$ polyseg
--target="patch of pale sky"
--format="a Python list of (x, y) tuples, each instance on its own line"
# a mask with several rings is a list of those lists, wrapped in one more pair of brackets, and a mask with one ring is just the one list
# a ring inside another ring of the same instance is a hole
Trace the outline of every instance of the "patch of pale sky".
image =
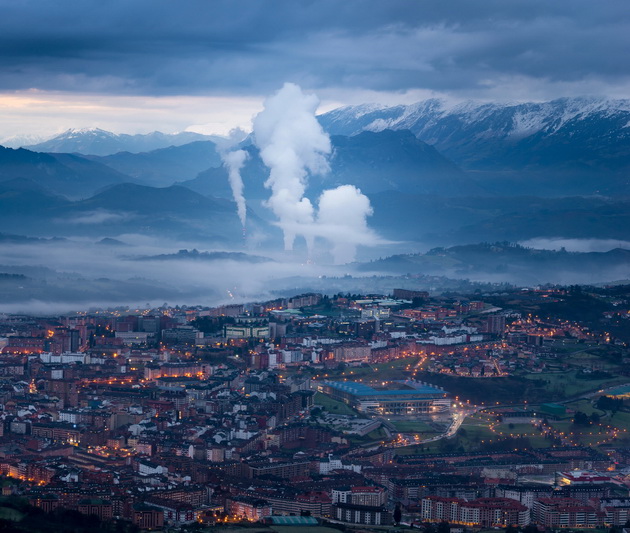
[[(252, 118), (262, 110), (266, 94), (247, 96), (212, 95), (202, 96), (181, 95), (177, 96), (138, 96), (32, 90), (0, 93), (0, 140), (27, 135), (50, 137), (72, 128), (99, 128), (116, 133), (136, 134), (157, 131), (168, 133), (191, 131), (206, 134), (228, 135), (235, 127), (250, 133), (252, 126)], [(545, 101), (561, 96), (603, 95), (612, 98), (626, 98), (630, 91), (630, 77), (617, 80), (613, 83), (597, 78), (568, 81), (537, 79), (521, 75), (506, 75), (481, 80), (476, 88), (465, 88), (447, 93), (421, 88), (393, 91), (331, 87), (305, 91), (316, 93), (320, 101), (318, 113), (324, 113), (344, 105), (377, 104), (387, 106), (411, 104), (431, 98), (439, 98), (452, 105), (468, 100), (499, 102)]]
[(71, 128), (99, 128), (116, 133), (146, 133), (157, 130), (168, 134), (185, 130), (211, 134), (227, 135), (230, 130), (239, 127), (250, 132), (252, 117), (262, 109), (263, 97), (195, 96), (177, 96), (161, 97), (104, 95), (33, 91), (23, 91), (0, 95), (0, 138), (21, 135), (51, 136)]
[[(24, 135), (53, 136), (69, 129), (98, 128), (117, 133), (133, 134), (160, 131), (167, 133), (189, 131), (206, 134), (226, 135), (235, 128), (240, 128), (248, 132), (252, 130), (252, 119), (262, 108), (266, 95), (245, 97), (241, 96), (171, 96), (165, 97), (127, 96), (71, 93), (31, 90), (0, 94), (0, 139)], [(328, 88), (315, 91), (321, 101), (317, 113), (324, 113), (341, 106), (371, 103), (386, 105), (410, 104), (433, 97), (459, 101), (447, 95), (424, 89), (416, 89), (397, 92), (368, 90), (353, 90), (345, 88)]]

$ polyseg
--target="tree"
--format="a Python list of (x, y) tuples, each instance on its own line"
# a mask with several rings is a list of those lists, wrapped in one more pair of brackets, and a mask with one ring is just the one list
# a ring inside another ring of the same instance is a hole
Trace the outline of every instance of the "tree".
[(447, 521), (443, 521), (438, 524), (437, 529), (437, 533), (450, 533), (450, 525)]
[(596, 408), (603, 410), (610, 410), (613, 415), (623, 406), (623, 400), (619, 398), (615, 398), (603, 395), (599, 397), (596, 403)]
[(573, 424), (578, 425), (588, 426), (591, 422), (589, 418), (585, 413), (581, 411), (577, 411), (574, 416), (573, 420)]
[(400, 523), (402, 516), (402, 511), (400, 503), (397, 503), (393, 513), (393, 519), (396, 525)]

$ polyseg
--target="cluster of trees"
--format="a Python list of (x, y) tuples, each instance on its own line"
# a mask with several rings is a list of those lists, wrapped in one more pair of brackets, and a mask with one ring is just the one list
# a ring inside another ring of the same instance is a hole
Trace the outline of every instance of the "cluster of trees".
[(480, 451), (489, 452), (499, 452), (503, 451), (507, 452), (516, 449), (523, 450), (532, 449), (532, 443), (528, 437), (518, 436), (516, 437), (508, 437), (496, 441), (484, 443), (480, 446)]
[(589, 416), (581, 411), (577, 411), (574, 416), (573, 420), (573, 424), (578, 425), (584, 426), (597, 425), (600, 423), (600, 415), (594, 412)]
[(622, 398), (615, 398), (603, 395), (599, 397), (596, 403), (596, 407), (602, 410), (611, 411), (613, 414), (622, 409), (624, 403)]

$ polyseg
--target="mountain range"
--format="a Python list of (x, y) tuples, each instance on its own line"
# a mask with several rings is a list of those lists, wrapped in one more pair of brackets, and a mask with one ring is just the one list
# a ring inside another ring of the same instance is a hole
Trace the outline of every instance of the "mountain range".
[[(86, 199), (72, 200), (48, 192), (31, 180), (16, 179), (0, 183), (0, 231), (39, 237), (69, 237), (78, 236), (96, 238), (107, 237), (111, 238), (133, 233), (164, 239), (231, 245), (242, 243), (242, 229), (233, 201), (221, 198), (206, 197), (184, 187), (175, 185), (163, 188), (151, 187), (130, 183), (116, 184)], [(250, 211), (248, 226), (253, 232), (268, 226)]]
[(409, 130), (419, 139), (429, 144), (464, 170), (473, 173), (482, 186), (498, 194), (541, 194), (548, 195), (587, 194), (628, 194), (630, 160), (630, 100), (615, 100), (591, 98), (563, 98), (548, 102), (536, 103), (502, 104), (467, 102), (452, 106), (441, 100), (433, 99), (407, 106), (400, 105), (391, 107), (368, 105), (341, 107), (318, 117), (325, 130), (332, 134), (353, 136), (365, 131)]
[(112, 133), (98, 128), (86, 128), (82, 129), (70, 129), (47, 140), (41, 142), (16, 146), (14, 142), (4, 145), (12, 147), (20, 147), (39, 152), (66, 153), (78, 153), (88, 155), (96, 155), (105, 156), (124, 151), (135, 153), (150, 151), (171, 146), (178, 146), (197, 141), (221, 139), (217, 136), (205, 135), (193, 132), (183, 132), (172, 134), (167, 134), (157, 131), (146, 134), (137, 134), (133, 135)]
[(604, 253), (593, 252), (583, 253), (560, 251), (538, 250), (503, 242), (434, 248), (423, 254), (401, 254), (370, 262), (357, 265), (359, 271), (406, 275), (444, 275), (455, 278), (462, 278), (498, 282), (513, 282), (517, 279), (520, 284), (568, 283), (586, 284), (597, 283), (604, 279), (630, 279), (630, 249), (614, 249)]
[(110, 167), (130, 177), (136, 182), (151, 186), (169, 186), (176, 182), (194, 178), (207, 169), (221, 167), (221, 159), (215, 143), (208, 140), (201, 140), (179, 145), (175, 145), (146, 152), (134, 153), (126, 151), (104, 156), (86, 155), (89, 160), (98, 162)]
[(18, 149), (7, 148), (0, 146), (0, 183), (17, 179), (26, 179), (36, 183), (44, 189), (52, 193), (77, 198), (88, 196), (100, 189), (110, 185), (133, 181), (131, 178), (104, 164), (73, 154), (58, 154), (33, 152), (22, 148)]
[[(607, 239), (628, 240), (626, 228), (630, 227), (630, 100), (567, 98), (549, 102), (517, 104), (464, 103), (453, 105), (434, 99), (407, 106), (348, 106), (318, 116), (332, 140), (329, 174), (310, 177), (306, 194), (315, 205), (322, 191), (343, 184), (355, 185), (369, 197), (374, 212), (368, 223), (378, 234), (404, 248), (410, 243), (432, 246), (470, 245), (481, 242), (522, 241), (537, 238)], [(174, 134), (119, 135), (92, 129), (71, 131), (26, 149), (0, 148), (0, 232), (27, 237), (81, 237), (116, 239), (129, 232), (180, 240), (240, 246), (244, 239), (226, 172), (221, 160), (218, 138), (189, 132)], [(279, 230), (272, 224), (270, 211), (262, 204), (271, 194), (264, 184), (269, 174), (251, 138), (238, 145), (249, 154), (242, 173), (249, 209), (247, 235), (266, 235), (276, 247)]]
[[(407, 106), (362, 105), (342, 107), (319, 116), (320, 123), (333, 138), (334, 152), (332, 159), (333, 172), (327, 179), (332, 183), (355, 179), (359, 172), (365, 192), (377, 192), (373, 187), (375, 179), (380, 189), (406, 190), (407, 183), (399, 183), (406, 173), (414, 173), (414, 192), (435, 193), (434, 176), (455, 176), (464, 172), (468, 178), (464, 193), (505, 195), (530, 194), (542, 196), (592, 195), (627, 195), (630, 164), (630, 101), (592, 98), (563, 98), (547, 102), (504, 104), (466, 102), (454, 105), (435, 98)], [(98, 129), (69, 130), (44, 142), (23, 146), (31, 151), (54, 153), (70, 153), (95, 156), (115, 156), (106, 160), (91, 158), (147, 185), (170, 186), (169, 180), (188, 181), (207, 170), (211, 175), (220, 166), (216, 149), (210, 148), (208, 156), (200, 157), (202, 145), (182, 151), (154, 152), (199, 141), (216, 142), (221, 138), (190, 132), (167, 134), (156, 132), (140, 135), (115, 134)], [(264, 181), (265, 169), (254, 169), (257, 161), (251, 160), (245, 172), (255, 178), (254, 197), (265, 196), (260, 181)], [(369, 133), (383, 133), (388, 130), (411, 131), (417, 144), (412, 150), (409, 139), (390, 137), (370, 137)], [(460, 193), (460, 183), (443, 186), (447, 194)], [(423, 151), (423, 160), (418, 162), (418, 152)]]
[(388, 191), (369, 195), (374, 212), (369, 223), (385, 237), (394, 240), (418, 241), (431, 245), (449, 245), (487, 241), (519, 241), (539, 237), (548, 237), (611, 239), (628, 239), (626, 227), (630, 227), (630, 201), (628, 197), (570, 196), (559, 198), (540, 197), (529, 195), (505, 196), (448, 196), (407, 194), (397, 191)]

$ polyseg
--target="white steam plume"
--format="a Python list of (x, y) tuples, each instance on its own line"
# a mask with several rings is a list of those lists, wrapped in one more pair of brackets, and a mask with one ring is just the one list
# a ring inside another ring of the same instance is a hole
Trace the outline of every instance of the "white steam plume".
[(247, 152), (243, 150), (235, 150), (222, 155), (222, 159), (228, 170), (228, 176), (234, 200), (237, 205), (237, 213), (244, 230), (246, 226), (246, 201), (243, 193), (244, 185), (240, 172), (248, 156)]
[(313, 231), (307, 231), (314, 226), (314, 211), (310, 200), (304, 197), (308, 174), (326, 173), (329, 169), (326, 157), (331, 151), (330, 139), (314, 116), (319, 102), (315, 95), (305, 95), (298, 85), (286, 82), (280, 91), (266, 100), (263, 111), (256, 116), (253, 123), (255, 142), (259, 149), (262, 160), (270, 170), (270, 175), (264, 185), (271, 190), (271, 196), (267, 203), (277, 217), (284, 234), (284, 245), (286, 250), (292, 250), (296, 235), (304, 235), (310, 248), (312, 248)]
[(335, 264), (351, 263), (355, 257), (357, 245), (361, 244), (368, 245), (379, 241), (375, 234), (368, 228), (366, 218), (374, 213), (369, 200), (357, 187), (350, 185), (343, 185), (334, 189), (324, 191), (320, 197), (316, 230), (319, 236), (326, 238), (332, 245), (332, 253)]
[(244, 186), (241, 174), (241, 171), (248, 156), (247, 152), (243, 150), (230, 151), (234, 146), (246, 138), (247, 134), (242, 130), (237, 128), (230, 131), (229, 136), (222, 142), (217, 143), (217, 149), (224, 164), (227, 168), (229, 181), (234, 200), (237, 205), (237, 213), (244, 231), (246, 224), (246, 202), (244, 194)]

